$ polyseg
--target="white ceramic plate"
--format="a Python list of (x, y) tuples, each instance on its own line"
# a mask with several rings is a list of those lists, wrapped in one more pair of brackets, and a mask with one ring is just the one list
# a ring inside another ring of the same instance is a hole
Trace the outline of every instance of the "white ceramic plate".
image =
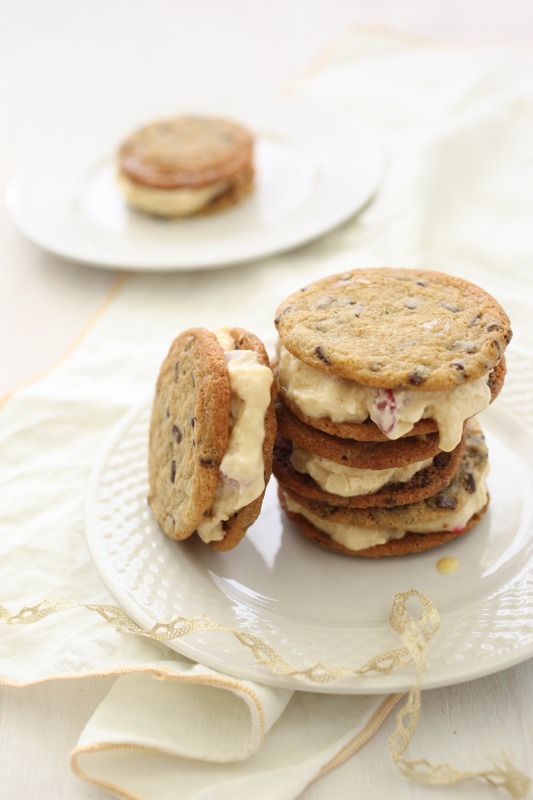
[[(533, 479), (528, 463), (532, 460), (533, 438), (506, 409), (495, 405), (482, 415), (490, 451), (490, 508), (479, 526), (469, 534), (428, 553), (394, 559), (357, 559), (326, 553), (296, 532), (279, 509), (274, 479), (270, 483), (261, 516), (238, 547), (227, 553), (215, 553), (195, 538), (178, 544), (165, 537), (153, 519), (147, 503), (147, 443), (148, 407), (132, 411), (116, 429), (95, 468), (89, 488), (86, 509), (86, 534), (95, 565), (116, 602), (139, 624), (146, 628), (175, 618), (205, 615), (233, 632), (256, 635), (297, 670), (320, 662), (330, 668), (358, 668), (371, 656), (402, 645), (388, 623), (393, 594), (416, 589), (433, 601), (441, 615), (441, 628), (430, 643), (424, 688), (448, 685), (495, 672), (533, 656)], [(306, 690), (343, 693), (376, 693), (405, 690), (413, 684), (413, 670), (405, 666), (386, 675), (370, 673), (323, 684), (277, 674), (255, 661), (251, 651), (229, 631), (192, 632), (167, 644), (178, 652), (223, 672), (267, 684)], [(438, 559), (451, 555), (460, 562), (457, 572), (443, 576), (436, 568)]]
[(221, 267), (271, 255), (313, 240), (348, 219), (370, 199), (378, 186), (382, 172), (383, 156), (371, 133), (337, 111), (288, 100), (281, 100), (214, 106), (199, 111), (228, 116), (247, 124), (256, 135), (256, 190), (251, 196), (223, 213), (176, 221), (155, 219), (127, 208), (116, 182), (114, 157), (117, 146), (129, 131), (111, 130), (64, 144), (30, 164), (8, 187), (6, 202), (16, 224), (27, 237), (44, 248), (65, 257), (102, 267), (147, 270), (173, 270)]

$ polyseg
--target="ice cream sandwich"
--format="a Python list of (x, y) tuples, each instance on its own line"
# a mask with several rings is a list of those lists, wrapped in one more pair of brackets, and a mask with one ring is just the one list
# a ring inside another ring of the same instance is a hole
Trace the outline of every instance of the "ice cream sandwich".
[(225, 329), (215, 332), (202, 328), (191, 328), (180, 334), (173, 342), (160, 370), (152, 408), (149, 444), (149, 502), (155, 517), (163, 531), (172, 539), (183, 540), (195, 534), (214, 550), (229, 550), (236, 546), (259, 514), (266, 486), (271, 474), (272, 452), (276, 431), (274, 403), (276, 385), (265, 348), (256, 336), (239, 328)]
[(171, 218), (186, 217), (219, 211), (236, 203), (252, 191), (254, 172), (254, 142), (252, 133), (243, 126), (231, 120), (207, 116), (188, 115), (159, 120), (144, 126), (132, 133), (122, 144), (118, 153), (118, 181), (127, 200), (136, 209), (155, 216)]

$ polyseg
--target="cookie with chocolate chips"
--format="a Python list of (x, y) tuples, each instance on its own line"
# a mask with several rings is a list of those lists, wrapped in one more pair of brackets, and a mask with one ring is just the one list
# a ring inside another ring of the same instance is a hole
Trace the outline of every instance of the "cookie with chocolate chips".
[(275, 384), (266, 351), (259, 339), (249, 332), (236, 328), (228, 332), (230, 347), (229, 353), (214, 333), (202, 328), (191, 328), (180, 334), (173, 342), (160, 370), (152, 408), (149, 442), (149, 503), (156, 519), (163, 531), (172, 539), (183, 540), (193, 535), (210, 516), (226, 476), (222, 475), (220, 468), (228, 449), (239, 412), (245, 399), (232, 395), (232, 382), (228, 363), (235, 355), (234, 351), (246, 351), (256, 365), (271, 377), (263, 379), (262, 416), (263, 436), (258, 439), (263, 468), (263, 488), (253, 499), (232, 511), (221, 523), (221, 537), (207, 543), (214, 549), (226, 550), (236, 546), (259, 513), (265, 489), (271, 473), (272, 451), (276, 430), (274, 407)]
[(316, 281), (289, 296), (277, 309), (275, 322), (281, 341), (287, 350), (307, 365), (325, 373), (376, 388), (444, 391), (483, 377), (498, 364), (511, 338), (510, 322), (504, 310), (492, 296), (479, 287), (463, 279), (437, 271), (394, 268), (355, 269)]

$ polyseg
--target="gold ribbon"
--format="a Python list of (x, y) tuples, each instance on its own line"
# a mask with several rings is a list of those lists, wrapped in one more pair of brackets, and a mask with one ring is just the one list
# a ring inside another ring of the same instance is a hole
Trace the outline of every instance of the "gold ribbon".
[(439, 626), (438, 615), (434, 606), (418, 622), (407, 614), (406, 601), (409, 596), (416, 595), (423, 605), (430, 602), (422, 594), (411, 589), (411, 592), (394, 596), (392, 610), (389, 622), (398, 634), (409, 653), (411, 662), (415, 666), (416, 676), (415, 684), (408, 693), (406, 702), (396, 714), (396, 727), (389, 740), (389, 747), (392, 760), (406, 777), (417, 782), (434, 785), (452, 784), (471, 779), (480, 779), (497, 788), (503, 788), (514, 798), (521, 798), (527, 794), (531, 784), (530, 779), (513, 765), (505, 754), (502, 755), (502, 767), (492, 760), (493, 769), (479, 772), (469, 771), (458, 771), (448, 764), (433, 765), (425, 759), (407, 760), (403, 758), (418, 726), (421, 708), (421, 684), (427, 661), (427, 651), (428, 643)]
[[(512, 765), (506, 755), (502, 756), (503, 766), (498, 766), (494, 761), (492, 770), (477, 772), (456, 770), (448, 764), (433, 765), (425, 759), (407, 760), (404, 756), (418, 726), (421, 708), (421, 684), (426, 667), (428, 644), (441, 625), (439, 615), (433, 603), (419, 591), (412, 588), (409, 592), (394, 594), (389, 623), (401, 640), (403, 647), (385, 651), (373, 657), (358, 668), (331, 666), (317, 663), (303, 670), (294, 668), (273, 647), (256, 636), (221, 625), (204, 614), (192, 618), (178, 617), (168, 622), (158, 623), (146, 630), (133, 621), (120, 607), (109, 604), (85, 604), (68, 601), (57, 602), (43, 601), (34, 606), (21, 608), (15, 615), (0, 604), (0, 622), (9, 625), (22, 625), (33, 624), (56, 612), (82, 607), (96, 613), (122, 633), (143, 636), (163, 643), (185, 637), (193, 632), (220, 631), (230, 634), (252, 653), (255, 660), (276, 675), (292, 677), (317, 684), (325, 684), (345, 677), (375, 672), (386, 674), (401, 666), (413, 665), (416, 673), (415, 684), (407, 694), (406, 702), (396, 714), (396, 727), (389, 740), (390, 756), (402, 774), (410, 779), (421, 783), (437, 785), (450, 784), (470, 779), (480, 779), (495, 787), (504, 789), (514, 798), (525, 797), (531, 783), (529, 778)], [(407, 606), (410, 599), (418, 601), (421, 611), (416, 618), (408, 613)]]
[[(293, 677), (321, 684), (325, 684), (341, 678), (369, 672), (389, 673), (394, 669), (411, 663), (410, 653), (406, 647), (385, 651), (367, 661), (361, 668), (336, 667), (317, 663), (305, 669), (295, 669), (270, 645), (255, 635), (230, 628), (215, 621), (206, 615), (199, 615), (191, 618), (179, 616), (168, 622), (158, 622), (149, 629), (144, 629), (136, 623), (118, 606), (109, 604), (83, 604), (72, 601), (53, 602), (45, 600), (32, 607), (23, 607), (17, 614), (11, 614), (0, 604), (0, 620), (9, 625), (25, 625), (35, 623), (54, 613), (75, 608), (83, 608), (97, 613), (120, 632), (146, 637), (164, 643), (185, 637), (192, 633), (211, 631), (225, 632), (231, 635), (250, 651), (257, 663), (264, 666), (276, 675)], [(423, 610), (419, 623), (430, 630), (432, 635), (438, 629), (439, 621), (437, 611), (428, 599), (413, 590), (405, 595), (395, 595), (395, 605), (403, 603), (401, 598), (415, 595), (421, 599)]]

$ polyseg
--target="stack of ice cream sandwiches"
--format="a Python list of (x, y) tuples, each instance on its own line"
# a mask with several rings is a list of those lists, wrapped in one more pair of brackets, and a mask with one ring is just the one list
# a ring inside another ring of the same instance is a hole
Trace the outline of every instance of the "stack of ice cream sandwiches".
[(273, 472), (278, 482), (281, 505), (296, 528), (323, 548), (354, 556), (377, 557), (414, 553), (433, 548), (472, 529), (485, 513), (489, 500), (487, 487), (488, 451), (477, 417), (498, 395), (505, 377), (504, 351), (512, 336), (508, 317), (496, 300), (482, 289), (462, 279), (435, 271), (394, 268), (356, 269), (317, 281), (290, 295), (278, 308), (275, 319), (278, 335), (276, 372), (278, 382), (277, 417), (278, 433), (274, 450)]
[(198, 537), (213, 550), (233, 550), (259, 515), (271, 471), (277, 479), (281, 504), (296, 529), (326, 549), (354, 556), (381, 557), (426, 551), (472, 529), (485, 513), (489, 500), (487, 485), (488, 455), (485, 439), (476, 417), (497, 397), (505, 377), (505, 349), (512, 336), (508, 317), (497, 301), (482, 289), (462, 279), (434, 271), (393, 268), (357, 269), (316, 281), (288, 297), (279, 307), (275, 319), (279, 337), (273, 366), (262, 342), (252, 333), (239, 328), (218, 329), (190, 328), (177, 336), (161, 366), (152, 407), (149, 450), (150, 506), (162, 530), (176, 542)]

